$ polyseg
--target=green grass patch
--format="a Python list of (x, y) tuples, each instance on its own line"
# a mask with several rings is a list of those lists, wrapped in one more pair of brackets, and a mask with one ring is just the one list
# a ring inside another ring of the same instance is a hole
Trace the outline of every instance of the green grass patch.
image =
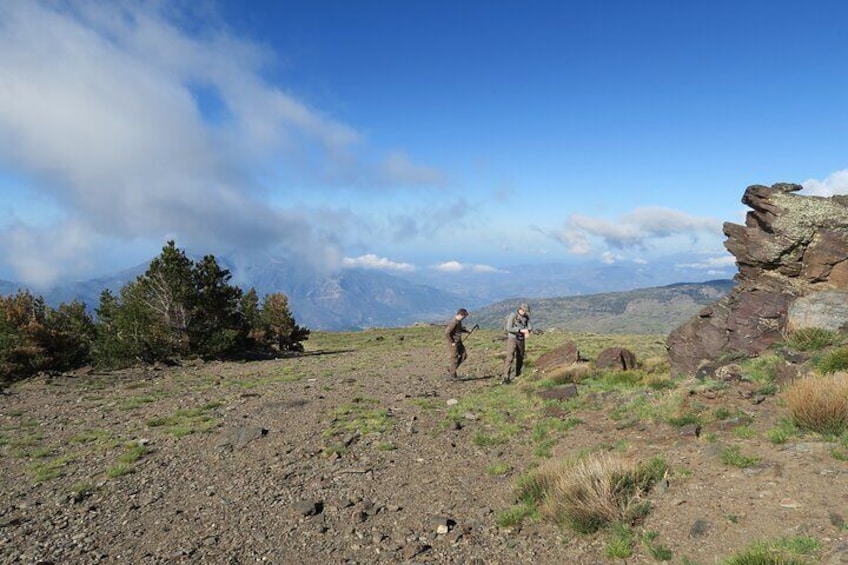
[(722, 565), (812, 565), (818, 561), (811, 560), (816, 558), (821, 549), (821, 541), (808, 536), (800, 536), (789, 538), (783, 538), (773, 541), (764, 541), (756, 542), (740, 552), (722, 562)]
[(770, 442), (779, 445), (786, 443), (790, 439), (797, 436), (799, 432), (798, 428), (790, 418), (780, 418), (777, 422), (775, 427), (771, 428), (766, 435)]
[(650, 555), (657, 561), (663, 562), (672, 560), (673, 552), (667, 547), (658, 543), (657, 540), (659, 536), (659, 533), (655, 531), (649, 531), (647, 532), (643, 532), (640, 536), (640, 540), (647, 550)]
[(512, 471), (512, 466), (507, 463), (503, 462), (498, 462), (487, 466), (485, 471), (488, 476), (492, 476), (497, 477), (504, 476)]
[(502, 528), (508, 528), (517, 526), (527, 519), (535, 519), (538, 515), (538, 511), (533, 505), (521, 503), (513, 506), (507, 509), (497, 512), (495, 516), (495, 523)]
[(740, 446), (731, 446), (724, 449), (721, 453), (720, 459), (724, 464), (740, 468), (747, 468), (752, 467), (760, 463), (761, 458), (756, 456), (750, 456), (742, 454)]
[(823, 355), (816, 363), (816, 369), (822, 374), (826, 375), (841, 372), (848, 371), (848, 347), (839, 347)]
[(393, 423), (388, 410), (379, 406), (379, 401), (367, 398), (358, 397), (349, 402), (335, 409), (332, 413), (333, 418), (330, 426), (324, 433), (324, 437), (330, 437), (346, 433), (357, 432), (362, 435), (379, 434), (389, 431), (392, 427)]
[(163, 428), (164, 432), (177, 437), (206, 432), (216, 428), (220, 425), (220, 420), (209, 414), (221, 406), (224, 402), (210, 402), (200, 407), (192, 409), (179, 409), (173, 415), (153, 418), (146, 422), (147, 426), (153, 428)]
[(70, 497), (73, 502), (77, 503), (81, 502), (90, 496), (96, 491), (96, 487), (91, 482), (85, 482), (73, 484), (70, 490)]
[(672, 415), (666, 417), (666, 422), (671, 425), (680, 428), (689, 425), (702, 425), (702, 418), (698, 413), (692, 412), (685, 412), (680, 414)]
[(145, 445), (134, 442), (130, 442), (125, 445), (123, 453), (118, 458), (119, 463), (128, 464), (137, 462), (150, 452), (149, 448)]
[(111, 439), (111, 433), (105, 430), (97, 429), (90, 430), (87, 430), (76, 434), (69, 439), (69, 442), (75, 444), (80, 444), (101, 443)]
[(838, 332), (821, 328), (810, 327), (797, 330), (791, 334), (785, 342), (790, 347), (800, 351), (812, 352), (819, 351), (827, 347), (838, 344), (842, 338)]
[(108, 478), (113, 479), (121, 477), (134, 472), (134, 467), (130, 464), (125, 464), (121, 463), (111, 467), (107, 469), (106, 474)]
[(785, 363), (784, 359), (779, 355), (775, 353), (765, 353), (765, 354), (743, 361), (741, 365), (744, 377), (759, 384), (767, 384), (774, 383), (778, 377), (781, 369)]
[(610, 530), (610, 536), (605, 545), (604, 552), (606, 556), (612, 559), (626, 559), (632, 556), (633, 552), (633, 533), (627, 525), (620, 523), (615, 523)]
[(148, 404), (156, 402), (167, 396), (166, 392), (156, 394), (152, 394), (134, 397), (129, 398), (119, 401), (116, 406), (119, 410), (130, 410), (142, 407)]
[(747, 425), (737, 427), (732, 430), (732, 435), (737, 438), (742, 439), (750, 439), (756, 437), (757, 433), (755, 429)]
[(75, 460), (75, 456), (71, 455), (65, 455), (51, 460), (44, 463), (35, 464), (30, 466), (29, 470), (32, 480), (36, 483), (41, 483), (58, 478), (63, 476), (65, 467), (71, 462)]

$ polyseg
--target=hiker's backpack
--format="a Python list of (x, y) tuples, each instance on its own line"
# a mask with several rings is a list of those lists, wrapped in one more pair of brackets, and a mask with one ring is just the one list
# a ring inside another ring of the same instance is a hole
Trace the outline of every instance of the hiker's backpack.
[(504, 331), (508, 333), (509, 333), (510, 327), (512, 326), (513, 312), (509, 312), (506, 316), (504, 320)]

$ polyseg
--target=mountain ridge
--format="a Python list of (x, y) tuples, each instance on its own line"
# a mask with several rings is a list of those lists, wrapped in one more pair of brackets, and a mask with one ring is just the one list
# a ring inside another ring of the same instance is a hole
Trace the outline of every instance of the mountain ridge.
[[(231, 283), (245, 289), (254, 288), (260, 297), (277, 292), (286, 293), (293, 314), (300, 324), (315, 330), (338, 331), (444, 322), (462, 306), (472, 311), (472, 321), (490, 326), (500, 325), (501, 312), (528, 300), (537, 305), (533, 322), (554, 327), (565, 326), (552, 313), (563, 312), (573, 328), (609, 327), (620, 331), (625, 328), (662, 333), (671, 330), (670, 323), (683, 323), (682, 315), (692, 315), (716, 291), (711, 283), (678, 283), (667, 280), (680, 271), (658, 268), (644, 271), (637, 276), (618, 265), (588, 265), (548, 264), (510, 267), (497, 273), (462, 273), (458, 275), (419, 272), (401, 276), (374, 270), (351, 268), (332, 273), (322, 273), (281, 258), (266, 257), (239, 261), (219, 256), (218, 263), (232, 273)], [(78, 299), (94, 311), (104, 288), (117, 294), (122, 287), (146, 271), (148, 262), (106, 276), (71, 282), (41, 291), (29, 288), (30, 292), (42, 296), (51, 307)], [(604, 312), (612, 299), (604, 294), (634, 291), (631, 307), (629, 321), (619, 313)], [(709, 284), (701, 298), (694, 298), (693, 292), (671, 292), (658, 289), (652, 297), (648, 289), (700, 284)], [(7, 295), (28, 287), (19, 283), (0, 280), (0, 294)], [(632, 284), (657, 282), (670, 283), (633, 289)], [(654, 317), (650, 324), (637, 321)], [(584, 317), (592, 323), (576, 322)], [(667, 323), (659, 312), (666, 312)]]

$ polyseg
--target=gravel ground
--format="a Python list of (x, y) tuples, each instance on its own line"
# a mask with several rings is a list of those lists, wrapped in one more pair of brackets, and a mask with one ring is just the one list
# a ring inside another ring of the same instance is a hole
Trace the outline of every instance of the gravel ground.
[[(346, 342), (335, 336), (313, 335), (302, 357), (244, 363), (205, 363), (36, 379), (13, 386), (0, 396), (0, 563), (199, 563), (352, 564), (407, 562), (469, 564), (553, 563), (597, 564), (626, 562), (605, 556), (610, 534), (579, 535), (543, 521), (499, 528), (496, 517), (514, 505), (517, 477), (541, 461), (531, 440), (532, 426), (517, 419), (518, 433), (509, 442), (490, 445), (478, 439), (488, 424), (471, 409), (457, 423), (446, 417), (454, 401), (498, 392), (499, 343), (481, 340), (470, 346), (469, 376), (458, 382), (445, 382), (439, 328), (360, 333)], [(669, 481), (649, 494), (653, 509), (637, 531), (656, 533), (656, 542), (672, 551), (672, 563), (715, 564), (754, 541), (804, 535), (821, 540), (820, 563), (848, 563), (848, 463), (832, 456), (830, 443), (798, 439), (776, 446), (765, 437), (781, 415), (778, 397), (755, 398), (739, 383), (726, 389), (693, 394), (691, 401), (751, 416), (748, 434), (738, 434), (733, 418), (708, 425), (697, 435), (661, 423), (623, 426), (608, 415), (620, 400), (614, 395), (597, 397), (592, 406), (567, 415), (583, 422), (559, 436), (552, 456), (563, 457), (607, 446), (640, 458), (661, 455), (674, 471)], [(761, 458), (757, 465), (741, 469), (722, 463), (720, 453), (729, 445)], [(657, 562), (645, 543), (636, 543), (628, 564)], [(505, 405), (502, 417), (515, 417)]]

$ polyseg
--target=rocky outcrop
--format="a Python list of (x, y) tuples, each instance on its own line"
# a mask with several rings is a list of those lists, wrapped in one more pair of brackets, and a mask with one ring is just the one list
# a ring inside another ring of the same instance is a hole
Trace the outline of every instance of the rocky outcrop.
[(819, 197), (794, 194), (803, 188), (796, 184), (776, 184), (769, 187), (754, 184), (746, 189), (742, 202), (752, 208), (747, 214), (744, 226), (731, 223), (724, 223), (725, 247), (735, 256), (738, 269), (735, 288), (725, 297), (670, 333), (666, 341), (673, 375), (690, 375), (707, 365), (758, 355), (789, 332), (805, 327), (819, 327), (834, 329), (848, 328), (848, 196)]

